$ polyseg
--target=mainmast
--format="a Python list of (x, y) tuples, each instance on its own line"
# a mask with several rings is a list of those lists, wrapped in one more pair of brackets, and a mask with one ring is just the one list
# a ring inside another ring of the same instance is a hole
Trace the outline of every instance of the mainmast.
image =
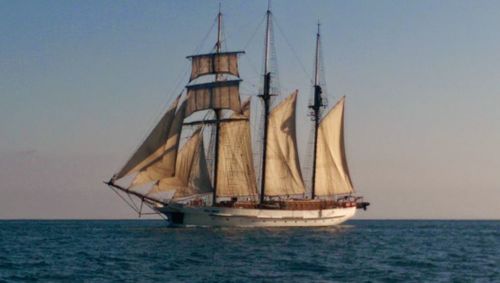
[(311, 186), (311, 198), (314, 199), (315, 197), (316, 167), (317, 157), (318, 135), (318, 130), (321, 117), (321, 107), (324, 107), (322, 96), (322, 89), (319, 83), (319, 77), (320, 43), (320, 24), (318, 21), (318, 26), (317, 30), (316, 39), (315, 60), (314, 67), (314, 91), (313, 104), (308, 106), (313, 111), (312, 115), (314, 123), (314, 138), (313, 161), (312, 183)]
[[(212, 205), (215, 206), (217, 197), (217, 186), (218, 170), (219, 148), (219, 139), (220, 123), (221, 109), (214, 109), (215, 117), (215, 154), (214, 158), (213, 189), (213, 194)], [(221, 32), (222, 34), (221, 26), (222, 16), (221, 9), (221, 5), (219, 2), (219, 11), (217, 17), (218, 28), (217, 35), (217, 41), (215, 46), (217, 55), (221, 52)], [(218, 81), (221, 79), (220, 74), (217, 73), (215, 76), (215, 80)]]
[(268, 9), (266, 13), (266, 32), (265, 36), (264, 65), (264, 75), (263, 94), (258, 96), (263, 99), (264, 105), (264, 130), (263, 139), (262, 162), (261, 186), (260, 199), (260, 204), (263, 204), (264, 200), (265, 192), (266, 166), (267, 139), (268, 135), (268, 120), (270, 105), (270, 100), (271, 96), (270, 92), (271, 78), (271, 73), (269, 70), (270, 36), (271, 21), (270, 1), (268, 4)]

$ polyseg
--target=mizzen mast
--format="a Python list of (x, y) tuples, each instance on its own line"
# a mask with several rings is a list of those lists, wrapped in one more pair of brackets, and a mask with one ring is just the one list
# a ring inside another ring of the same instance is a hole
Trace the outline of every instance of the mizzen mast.
[(317, 148), (318, 140), (318, 132), (321, 116), (321, 108), (327, 105), (323, 104), (322, 93), (322, 89), (319, 83), (319, 77), (320, 43), (320, 24), (318, 21), (316, 39), (316, 44), (314, 66), (314, 87), (313, 102), (309, 107), (312, 111), (312, 115), (314, 123), (314, 129), (313, 162), (313, 166), (311, 190), (311, 198), (314, 199), (316, 195), (315, 189), (316, 177)]

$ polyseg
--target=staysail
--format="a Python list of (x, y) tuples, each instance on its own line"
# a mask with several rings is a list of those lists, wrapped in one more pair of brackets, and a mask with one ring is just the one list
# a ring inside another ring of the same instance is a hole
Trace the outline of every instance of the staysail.
[(165, 178), (158, 181), (148, 194), (152, 194), (162, 192), (175, 191), (174, 198), (180, 198), (192, 195), (212, 192), (212, 189), (206, 162), (203, 141), (203, 134), (200, 128), (198, 128), (180, 150), (177, 158), (175, 174), (173, 177)]
[(257, 188), (253, 160), (250, 131), (250, 125), (248, 120), (250, 115), (250, 99), (242, 105), (242, 115), (234, 113), (231, 117), (233, 119), (241, 119), (228, 122), (222, 123), (220, 127), (219, 146), (218, 176), (217, 181), (217, 196), (248, 196), (257, 195)]
[(344, 107), (345, 97), (343, 97), (328, 113), (321, 121), (318, 130), (317, 150), (316, 177), (316, 194), (320, 196), (329, 196), (337, 194), (348, 194), (354, 192), (349, 173), (346, 157), (344, 143)]
[(163, 154), (152, 163), (147, 165), (137, 174), (132, 183), (131, 186), (138, 186), (167, 177), (173, 176), (175, 172), (175, 166), (177, 154), (184, 116), (185, 116), (186, 102), (183, 101), (176, 112), (176, 114), (169, 129), (168, 137), (163, 147)]
[(266, 161), (265, 188), (265, 193), (267, 196), (290, 195), (303, 194), (305, 189), (300, 169), (296, 137), (296, 127), (295, 123), (296, 119), (296, 103), (298, 91), (296, 90), (271, 111), (269, 117)]
[[(176, 111), (180, 96), (175, 99), (159, 122), (137, 150), (122, 168), (115, 176), (116, 180), (134, 173), (140, 172), (160, 160), (171, 148), (169, 147), (177, 137), (178, 127), (172, 125), (179, 122), (179, 118), (181, 124), (183, 117), (178, 117), (184, 115), (185, 106)], [(169, 164), (164, 164), (164, 167), (169, 167)], [(175, 150), (173, 154), (175, 157)]]

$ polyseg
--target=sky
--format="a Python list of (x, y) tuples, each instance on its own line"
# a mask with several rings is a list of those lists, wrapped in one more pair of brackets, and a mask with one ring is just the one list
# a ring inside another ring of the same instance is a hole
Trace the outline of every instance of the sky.
[[(316, 23), (321, 22), (323, 59), (330, 106), (342, 96), (346, 95), (346, 146), (351, 175), (357, 192), (372, 204), (367, 212), (360, 212), (356, 218), (389, 219), (500, 219), (500, 31), (500, 1), (367, 1), (323, 1), (273, 0), (272, 4), (277, 62), (282, 96), (298, 88), (300, 103), (305, 104), (311, 94)], [(0, 218), (132, 218), (137, 217), (117, 196), (102, 183), (119, 169), (188, 81), (189, 64), (185, 57), (196, 52), (209, 51), (215, 41), (215, 33), (208, 33), (218, 11), (219, 1), (4, 1), (0, 6)], [(261, 75), (264, 32), (263, 22), (267, 1), (242, 1), (221, 1), (224, 18), (225, 47), (229, 50), (246, 50), (241, 60), (242, 94), (257, 94)], [(299, 142), (302, 149), (307, 146), (307, 120), (304, 110), (299, 110)]]

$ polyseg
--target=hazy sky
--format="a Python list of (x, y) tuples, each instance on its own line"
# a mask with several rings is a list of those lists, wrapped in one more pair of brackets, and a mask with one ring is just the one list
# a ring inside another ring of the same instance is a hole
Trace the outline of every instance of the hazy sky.
[[(346, 140), (350, 169), (355, 187), (373, 205), (359, 218), (500, 218), (500, 1), (304, 1), (276, 0), (272, 3), (280, 81), (283, 93), (299, 88), (301, 101), (306, 102), (310, 93), (315, 31), (318, 18), (322, 21), (323, 53), (330, 104), (346, 94)], [(179, 92), (187, 81), (188, 61), (184, 58), (196, 50), (209, 30), (217, 13), (218, 1), (100, 1), (0, 1), (0, 218), (123, 218), (135, 216), (126, 205), (100, 182), (115, 173), (163, 112), (170, 99)], [(242, 93), (255, 94), (261, 68), (264, 32), (263, 19), (268, 1), (222, 1), (227, 48), (234, 50), (244, 49), (248, 52), (241, 59)], [(199, 50), (207, 51), (214, 42), (212, 35)], [(308, 141), (301, 130), (301, 148)], [(299, 120), (303, 129), (306, 119), (303, 115)]]

